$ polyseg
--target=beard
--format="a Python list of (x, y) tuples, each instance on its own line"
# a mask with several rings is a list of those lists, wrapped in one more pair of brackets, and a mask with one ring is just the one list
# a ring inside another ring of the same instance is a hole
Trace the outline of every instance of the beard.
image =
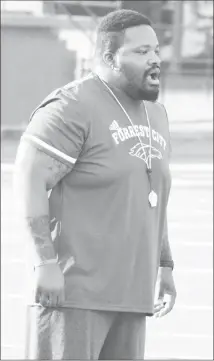
[(133, 94), (136, 100), (142, 100), (155, 102), (158, 98), (159, 94), (159, 88), (155, 87), (155, 89), (148, 89), (147, 86), (142, 86), (142, 87), (135, 90), (135, 92), (133, 89)]
[(121, 67), (120, 70), (122, 77), (125, 79), (124, 84), (124, 90), (129, 96), (135, 100), (143, 100), (155, 102), (158, 98), (159, 94), (159, 85), (157, 86), (153, 86), (149, 84), (148, 79), (148, 72), (150, 71), (145, 71), (143, 78), (137, 77), (136, 74), (125, 67)]

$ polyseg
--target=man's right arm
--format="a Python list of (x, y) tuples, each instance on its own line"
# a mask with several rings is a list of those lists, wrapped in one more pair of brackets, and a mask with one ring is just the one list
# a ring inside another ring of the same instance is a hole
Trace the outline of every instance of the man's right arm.
[(63, 177), (71, 171), (71, 168), (67, 165), (39, 150), (29, 142), (23, 139), (20, 143), (15, 164), (14, 185), (15, 195), (17, 202), (19, 216), (24, 228), (24, 233), (28, 236), (26, 237), (33, 246), (35, 257), (35, 265), (37, 262), (37, 267), (35, 267), (34, 302), (39, 303), (45, 307), (53, 307), (63, 304), (64, 300), (64, 277), (59, 266), (55, 260), (57, 255), (55, 253), (52, 241), (49, 220), (49, 211), (48, 190), (52, 189)]
[(71, 168), (34, 147), (31, 143), (23, 139), (20, 143), (17, 154), (15, 165), (14, 184), (15, 196), (18, 202), (19, 208), (19, 213), (23, 222), (24, 227), (28, 234), (30, 239), (33, 244), (36, 255), (37, 261), (39, 263), (56, 258), (56, 255), (52, 244), (49, 220), (49, 213), (48, 190), (52, 189), (63, 177), (71, 171)]
[(23, 230), (26, 235), (27, 242), (31, 243), (35, 252), (35, 263), (37, 263), (35, 269), (35, 300), (43, 305), (53, 306), (63, 302), (64, 282), (64, 276), (59, 265), (56, 261), (56, 255), (51, 237), (48, 192), (70, 172), (82, 152), (89, 130), (89, 122), (83, 106), (79, 99), (78, 88), (66, 90), (66, 93), (62, 87), (57, 93), (57, 97), (51, 97), (47, 103), (44, 102), (33, 115), (22, 138), (18, 149), (15, 167), (14, 185), (15, 193), (18, 203), (20, 219), (24, 226)]

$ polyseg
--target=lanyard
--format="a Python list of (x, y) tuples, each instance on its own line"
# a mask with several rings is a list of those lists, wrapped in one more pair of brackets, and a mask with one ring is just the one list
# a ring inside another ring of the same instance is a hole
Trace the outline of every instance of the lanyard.
[[(151, 206), (152, 207), (156, 207), (157, 203), (157, 195), (152, 189), (152, 180), (151, 176), (152, 172), (151, 153), (152, 142), (151, 135), (151, 127), (147, 110), (144, 100), (143, 102), (147, 121), (149, 129), (149, 154), (148, 165), (146, 162), (147, 169), (147, 173), (149, 181), (150, 189), (149, 198), (149, 202)], [(123, 111), (127, 118), (131, 124), (133, 128), (133, 132), (134, 130), (134, 125), (131, 118), (117, 97), (107, 84), (101, 79), (99, 78), (103, 85), (105, 86), (116, 101), (117, 103)], [(137, 136), (142, 147), (143, 149), (143, 144), (141, 139), (139, 135), (135, 133), (136, 137)]]

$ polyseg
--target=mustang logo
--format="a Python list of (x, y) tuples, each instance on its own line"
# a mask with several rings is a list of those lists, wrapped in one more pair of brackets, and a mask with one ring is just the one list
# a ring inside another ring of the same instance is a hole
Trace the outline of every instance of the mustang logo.
[[(149, 166), (148, 161), (149, 161), (150, 153), (150, 145), (142, 143), (138, 143), (133, 147), (131, 148), (129, 153), (131, 156), (135, 156), (141, 159)], [(155, 148), (156, 147), (151, 146), (151, 158), (155, 158), (162, 159), (162, 155), (160, 151)]]

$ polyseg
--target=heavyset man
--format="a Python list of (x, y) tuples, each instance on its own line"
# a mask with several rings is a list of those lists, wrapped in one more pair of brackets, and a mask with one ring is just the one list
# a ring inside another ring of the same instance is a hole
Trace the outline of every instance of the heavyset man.
[[(168, 313), (174, 306), (176, 295), (172, 272), (173, 264), (167, 233), (167, 205), (171, 182), (169, 169), (170, 139), (167, 116), (164, 107), (158, 102), (160, 69), (159, 44), (150, 20), (141, 14), (130, 10), (120, 10), (108, 14), (102, 20), (98, 28), (93, 72), (86, 77), (62, 87), (49, 95), (34, 111), (29, 124), (21, 139), (16, 161), (15, 189), (21, 205), (21, 216), (28, 234), (27, 238), (34, 251), (34, 284), (34, 298), (29, 305), (28, 318), (27, 359), (144, 359), (146, 317), (151, 315), (162, 316)], [(158, 297), (155, 304), (155, 289)]]

